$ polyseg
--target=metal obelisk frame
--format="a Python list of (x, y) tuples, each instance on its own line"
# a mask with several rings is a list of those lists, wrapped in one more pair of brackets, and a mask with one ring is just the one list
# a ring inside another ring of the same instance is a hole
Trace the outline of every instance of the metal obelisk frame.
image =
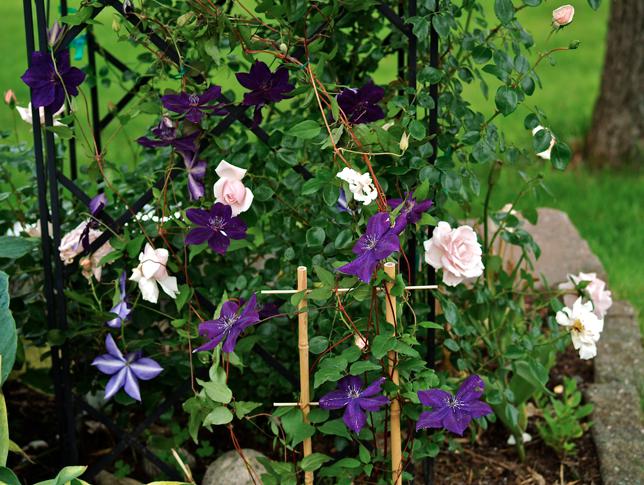
[[(62, 210), (61, 203), (64, 188), (75, 200), (87, 206), (91, 198), (75, 183), (79, 173), (74, 140), (69, 142), (69, 167), (65, 171), (65, 160), (57, 158), (54, 134), (41, 125), (38, 109), (32, 108), (34, 150), (39, 214), (42, 238), (43, 286), (48, 328), (64, 331), (68, 328), (65, 291), (66, 271), (57, 254), (61, 239)], [(133, 447), (160, 468), (170, 479), (182, 479), (176, 469), (159, 459), (140, 440), (141, 434), (165, 412), (186, 396), (190, 389), (189, 383), (172, 397), (161, 403), (131, 431), (123, 430), (108, 417), (74, 394), (70, 369), (68, 343), (52, 347), (52, 372), (60, 437), (61, 465), (78, 464), (76, 418), (80, 410), (104, 424), (119, 440), (110, 454), (104, 456), (91, 466), (85, 476), (91, 478), (114, 461), (126, 448)], [(99, 85), (96, 81), (96, 55), (102, 56), (104, 60), (122, 72), (128, 71), (127, 66), (101, 46), (88, 23), (68, 27), (57, 49), (68, 48), (73, 39), (83, 32), (87, 32), (88, 68), (94, 79), (90, 94), (92, 132), (100, 154), (102, 131), (150, 80), (149, 76), (142, 75), (110, 112), (100, 118)], [(398, 67), (400, 78), (406, 78), (409, 86), (416, 88), (417, 61), (418, 55), (417, 42), (410, 24), (405, 24), (403, 18), (415, 15), (417, 11), (417, 0), (396, 1), (397, 14), (386, 1), (377, 5), (377, 11), (408, 39), (407, 48), (398, 51)], [(47, 18), (48, 14), (57, 14), (57, 9), (49, 5), (49, 0), (23, 0), (27, 55), (27, 65), (31, 65), (31, 54), (35, 51), (48, 51), (47, 27), (53, 23), (54, 18)], [(101, 7), (95, 7), (91, 19), (107, 8), (118, 12), (136, 29), (148, 36), (150, 41), (170, 62), (181, 65), (177, 53), (158, 35), (140, 23), (135, 13), (125, 13), (123, 2), (116, 0), (100, 0)], [(129, 220), (147, 203), (154, 199), (151, 188), (129, 206), (128, 211), (114, 218), (106, 213), (101, 220), (110, 229), (92, 243), (86, 253), (91, 253), (104, 244), (114, 232), (118, 233)], [(268, 144), (270, 137), (261, 127), (254, 125), (244, 109), (233, 107), (228, 115), (210, 133), (216, 136), (238, 121), (255, 134), (259, 141)], [(430, 85), (430, 94), (434, 101), (434, 108), (429, 112), (428, 126), (434, 152), (427, 163), (434, 163), (436, 157), (438, 125), (438, 86)], [(256, 345), (253, 350), (279, 374), (296, 387), (299, 380), (261, 346)], [(410, 266), (403, 274), (410, 276), (408, 284), (414, 285), (417, 273), (416, 239), (409, 248)], [(431, 66), (439, 67), (438, 34), (431, 28), (429, 58)], [(345, 16), (346, 12), (342, 12), (307, 33), (309, 42)], [(434, 330), (429, 328), (427, 338), (428, 363), (433, 367), (435, 352)], [(425, 483), (432, 483), (432, 464), (430, 460), (425, 462)], [(298, 164), (292, 168), (307, 180), (311, 175), (304, 166)], [(45, 109), (44, 127), (53, 125), (53, 114), (50, 109)], [(208, 311), (213, 310), (212, 303), (197, 293), (201, 305)], [(68, 13), (67, 0), (60, 0), (60, 11), (63, 16)], [(304, 54), (304, 48), (295, 49), (292, 57), (301, 58)], [(427, 282), (434, 285), (434, 272), (430, 268)], [(430, 294), (427, 302), (432, 313), (435, 303)], [(163, 177), (153, 185), (159, 189), (167, 180)], [(174, 178), (181, 171), (170, 169), (169, 178)], [(48, 222), (53, 226), (50, 235)]]

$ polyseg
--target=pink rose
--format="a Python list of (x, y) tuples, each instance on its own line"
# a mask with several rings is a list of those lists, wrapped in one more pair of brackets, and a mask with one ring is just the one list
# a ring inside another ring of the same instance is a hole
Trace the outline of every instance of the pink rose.
[(246, 174), (246, 170), (242, 169), (222, 160), (217, 167), (215, 171), (220, 178), (214, 185), (215, 201), (232, 207), (232, 216), (237, 216), (239, 213), (247, 211), (251, 205), (254, 197), (250, 189), (246, 188), (241, 181)]
[[(584, 302), (589, 298), (593, 305), (593, 311), (598, 318), (603, 319), (612, 304), (612, 292), (606, 289), (606, 283), (597, 277), (596, 273), (585, 273), (581, 272), (577, 275), (568, 275), (569, 281), (559, 284), (559, 289), (564, 290), (575, 290), (575, 287), (581, 282), (589, 282), (583, 291)], [(576, 290), (575, 292), (564, 296), (564, 303), (571, 308), (573, 304), (578, 297)]]
[(560, 28), (565, 26), (569, 24), (573, 21), (575, 10), (572, 5), (567, 4), (557, 8), (552, 13), (552, 20), (554, 28)]
[(425, 261), (435, 268), (443, 270), (443, 282), (449, 286), (456, 286), (465, 279), (480, 276), (483, 272), (484, 266), (482, 262), (482, 248), (478, 242), (476, 234), (472, 228), (465, 225), (452, 229), (447, 222), (441, 221), (434, 230), (431, 238), (424, 242), (425, 254)]

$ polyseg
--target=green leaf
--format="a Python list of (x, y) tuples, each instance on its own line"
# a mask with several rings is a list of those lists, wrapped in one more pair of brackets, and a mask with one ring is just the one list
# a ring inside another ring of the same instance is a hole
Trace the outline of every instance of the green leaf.
[(410, 136), (417, 140), (422, 140), (426, 135), (426, 130), (425, 126), (421, 121), (417, 120), (412, 120), (408, 126)]
[[(4, 467), (7, 461), (10, 445), (9, 432), (8, 419), (5, 399), (1, 389), (0, 390), (0, 467)], [(0, 354), (0, 370), (2, 363), (2, 357)], [(0, 483), (4, 483), (1, 480)]]
[(502, 24), (506, 24), (510, 22), (514, 18), (515, 10), (511, 0), (495, 0), (494, 6), (494, 10), (495, 14)]
[(180, 292), (177, 296), (175, 300), (176, 306), (178, 311), (181, 311), (185, 304), (192, 298), (193, 290), (189, 285), (185, 284), (180, 286)]
[(285, 133), (299, 138), (306, 139), (310, 139), (314, 138), (320, 134), (321, 128), (318, 123), (312, 120), (305, 120), (298, 123)]
[(60, 138), (66, 140), (74, 138), (74, 131), (72, 128), (65, 126), (44, 126), (45, 130), (52, 132), (59, 136)]
[(262, 405), (261, 403), (248, 401), (235, 401), (233, 404), (235, 414), (238, 419), (241, 419), (255, 409)]
[(9, 289), (9, 279), (6, 273), (0, 271), (0, 354), (1, 358), (0, 381), (0, 387), (3, 385), (12, 369), (15, 359), (17, 347), (17, 336), (15, 322), (9, 307), (10, 302)]
[(313, 227), (308, 229), (306, 233), (306, 242), (307, 246), (312, 247), (320, 247), (324, 242), (326, 235), (325, 231), (320, 227)]
[(334, 435), (346, 438), (350, 440), (351, 436), (345, 424), (342, 419), (337, 419), (328, 421), (319, 427), (318, 430), (324, 434), (330, 435)]
[(524, 122), (524, 127), (529, 130), (531, 130), (535, 128), (535, 127), (539, 125), (539, 120), (536, 114), (532, 113), (530, 113), (525, 117)]
[(418, 323), (419, 326), (425, 328), (430, 328), (439, 330), (443, 330), (443, 326), (437, 323), (428, 321), (424, 321)]
[(554, 168), (560, 170), (564, 170), (567, 166), (571, 159), (572, 154), (571, 150), (568, 145), (561, 141), (557, 141), (553, 147), (551, 151), (551, 162)]
[(224, 382), (216, 381), (203, 381), (197, 378), (197, 382), (202, 386), (205, 391), (207, 396), (214, 401), (220, 403), (225, 404), (229, 403), (232, 398), (232, 392), (229, 388)]
[(318, 469), (325, 463), (333, 459), (325, 454), (316, 452), (306, 457), (302, 460), (300, 464), (301, 468), (305, 471), (314, 471)]
[(226, 407), (222, 406), (216, 408), (209, 413), (205, 418), (203, 424), (204, 426), (215, 425), (221, 425), (229, 423), (233, 420), (233, 413)]
[(294, 447), (305, 439), (310, 437), (315, 433), (315, 428), (311, 425), (304, 422), (302, 411), (298, 408), (293, 408), (285, 415), (281, 417), (282, 424), (287, 435), (291, 437), (291, 443)]
[(496, 93), (495, 100), (496, 107), (505, 117), (511, 113), (516, 109), (518, 102), (518, 96), (515, 90), (507, 86), (500, 86)]
[(272, 188), (266, 185), (261, 185), (253, 189), (253, 194), (255, 199), (259, 201), (266, 201), (270, 200), (273, 196), (274, 192)]
[(380, 359), (386, 355), (388, 351), (395, 349), (396, 341), (393, 336), (377, 335), (374, 340), (371, 346), (372, 354), (375, 359)]
[(364, 360), (353, 363), (351, 366), (350, 371), (350, 375), (358, 375), (368, 371), (381, 370), (381, 366), (378, 364), (367, 360)]
[(0, 258), (17, 259), (29, 253), (37, 244), (37, 240), (20, 237), (8, 236), (0, 236)]
[(337, 249), (343, 249), (350, 246), (353, 241), (353, 237), (352, 233), (350, 229), (344, 229), (339, 232), (335, 239), (334, 244)]
[(515, 373), (538, 389), (547, 393), (549, 392), (545, 385), (548, 380), (548, 372), (542, 364), (535, 360), (528, 361), (514, 361), (514, 369)]
[(321, 353), (327, 348), (329, 343), (327, 338), (323, 336), (316, 336), (311, 338), (309, 342), (309, 351), (316, 355)]
[(589, 5), (593, 10), (597, 10), (599, 8), (601, 4), (601, 0), (587, 0)]
[(14, 473), (9, 469), (5, 467), (0, 467), (0, 483), (4, 485), (22, 485), (18, 479)]
[(550, 145), (552, 138), (551, 133), (546, 129), (541, 129), (535, 133), (533, 137), (533, 147), (535, 152), (539, 153), (547, 150)]
[(322, 284), (326, 287), (335, 287), (335, 276), (331, 272), (324, 268), (318, 265), (314, 265), (314, 271)]

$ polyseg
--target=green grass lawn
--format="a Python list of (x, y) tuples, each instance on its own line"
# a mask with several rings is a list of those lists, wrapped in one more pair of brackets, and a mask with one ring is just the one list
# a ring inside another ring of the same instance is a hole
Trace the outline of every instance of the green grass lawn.
[[(641, 199), (644, 192), (644, 182), (642, 174), (606, 172), (590, 172), (582, 166), (561, 173), (548, 171), (546, 181), (553, 195), (525, 203), (565, 210), (606, 267), (615, 297), (628, 299), (640, 310), (644, 310), (644, 278), (639, 270), (641, 249), (644, 245), (644, 230), (641, 226), (644, 215)], [(591, 11), (586, 0), (569, 0), (576, 8), (574, 23), (548, 39), (551, 10), (559, 5), (549, 0), (537, 8), (525, 8), (518, 15), (525, 28), (534, 35), (535, 43), (532, 54), (533, 61), (539, 53), (556, 46), (567, 46), (573, 39), (581, 42), (578, 50), (556, 54), (556, 66), (542, 61), (539, 72), (544, 88), (538, 90), (529, 102), (530, 106), (537, 105), (549, 115), (549, 123), (555, 134), (573, 145), (582, 138), (588, 127), (595, 99), (598, 93), (604, 48), (609, 2), (605, 1), (598, 12)], [(13, 47), (5, 50), (0, 78), (0, 90), (13, 89), (23, 106), (29, 93), (19, 78), (26, 66), (24, 42), (22, 3), (18, 0), (5, 0), (0, 3), (0, 44)], [(143, 134), (152, 121), (151, 117), (143, 117), (128, 125), (127, 136), (112, 125), (105, 134), (105, 140), (114, 135), (113, 144), (117, 147), (111, 155), (126, 158), (125, 162), (136, 163), (135, 153), (128, 148), (126, 141)], [(135, 68), (137, 50), (115, 40), (111, 31), (112, 13), (99, 16), (102, 25), (96, 27), (99, 41)], [(509, 140), (525, 146), (531, 143), (531, 136), (522, 126), (528, 107), (522, 107), (516, 113), (497, 121)], [(100, 95), (101, 111), (105, 113), (109, 103), (116, 103), (124, 91), (114, 82), (110, 87), (101, 86)], [(509, 173), (494, 198), (498, 208), (508, 200), (515, 186), (516, 177)], [(494, 111), (493, 99), (485, 100), (476, 86), (468, 86), (468, 91), (474, 104), (486, 114)], [(395, 67), (392, 62), (385, 62), (375, 77), (378, 82), (387, 82), (394, 77)], [(6, 130), (13, 125), (11, 111), (0, 107), (0, 122)], [(218, 83), (230, 87), (234, 79), (229, 75), (217, 78)], [(24, 140), (30, 135), (28, 125), (21, 124), (20, 135)], [(84, 116), (84, 107), (79, 103), (80, 114)], [(87, 62), (85, 58), (76, 64), (83, 65)], [(496, 88), (491, 82), (491, 93)]]

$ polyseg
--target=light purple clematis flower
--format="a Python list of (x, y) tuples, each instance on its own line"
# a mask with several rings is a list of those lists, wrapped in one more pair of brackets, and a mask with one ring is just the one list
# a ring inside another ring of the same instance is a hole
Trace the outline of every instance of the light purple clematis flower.
[(338, 104), (351, 124), (361, 124), (373, 122), (384, 118), (385, 114), (381, 107), (376, 104), (383, 99), (385, 93), (384, 89), (376, 85), (370, 81), (359, 89), (351, 88), (344, 89), (338, 94), (337, 98)]
[(352, 274), (356, 276), (366, 283), (369, 283), (376, 267), (380, 261), (386, 258), (392, 253), (399, 250), (400, 243), (398, 235), (391, 227), (389, 213), (381, 212), (372, 216), (367, 223), (367, 231), (359, 239), (354, 246), (352, 251), (359, 256), (351, 262), (336, 269), (346, 274)]
[(105, 193), (101, 192), (95, 196), (90, 200), (88, 205), (92, 216), (95, 216), (101, 213), (103, 209), (104, 209), (108, 202), (107, 198)]
[(250, 91), (245, 94), (243, 100), (243, 106), (255, 106), (254, 115), (254, 125), (261, 123), (261, 107), (267, 104), (277, 102), (290, 97), (288, 94), (294, 89), (294, 86), (288, 82), (288, 70), (283, 67), (278, 68), (273, 74), (264, 62), (257, 61), (251, 67), (249, 73), (237, 73), (236, 78), (241, 85)]
[(492, 414), (492, 410), (489, 405), (479, 399), (483, 395), (484, 381), (477, 375), (471, 375), (461, 385), (455, 396), (446, 391), (438, 389), (432, 389), (424, 391), (418, 391), (418, 397), (423, 405), (432, 407), (432, 410), (423, 412), (418, 419), (416, 429), (433, 428), (444, 428), (454, 433), (462, 436), (472, 419)]
[(127, 275), (125, 271), (120, 274), (119, 287), (120, 292), (119, 297), (119, 301), (110, 311), (110, 313), (116, 314), (116, 317), (106, 323), (107, 326), (111, 328), (120, 328), (124, 322), (128, 319), (131, 312), (131, 306), (127, 299), (126, 288), (126, 281)]
[(203, 197), (205, 193), (204, 180), (206, 174), (207, 164), (206, 160), (199, 160), (197, 152), (185, 151), (181, 150), (179, 152), (183, 158), (188, 176), (188, 188), (190, 200), (197, 200)]
[(181, 114), (185, 114), (187, 120), (196, 124), (200, 123), (204, 113), (211, 113), (217, 115), (224, 115), (228, 113), (223, 107), (224, 103), (210, 104), (214, 101), (221, 95), (221, 86), (213, 85), (202, 94), (189, 94), (184, 92), (177, 94), (162, 95), (161, 99), (164, 107), (169, 110)]
[(150, 138), (145, 136), (137, 139), (139, 144), (147, 148), (153, 148), (171, 146), (178, 150), (192, 152), (196, 151), (196, 138), (202, 133), (198, 130), (181, 137), (177, 136), (177, 126), (175, 122), (168, 117), (164, 116), (156, 127), (151, 130), (156, 139)]
[(225, 254), (230, 244), (231, 239), (245, 239), (247, 227), (246, 224), (241, 218), (232, 216), (232, 207), (220, 203), (216, 203), (208, 210), (191, 208), (186, 211), (187, 218), (198, 226), (190, 231), (184, 240), (187, 245), (194, 245), (208, 242), (209, 247), (214, 251), (222, 255)]
[(124, 356), (118, 348), (112, 336), (108, 334), (105, 341), (106, 348), (108, 353), (96, 357), (92, 363), (100, 372), (112, 376), (107, 383), (105, 390), (105, 401), (113, 397), (122, 387), (131, 398), (141, 401), (139, 385), (138, 380), (151, 380), (160, 374), (164, 370), (157, 362), (150, 358), (143, 357), (140, 351), (129, 353)]
[(55, 57), (56, 64), (55, 66), (51, 56), (48, 52), (32, 52), (31, 67), (27, 69), (21, 78), (32, 90), (32, 103), (35, 108), (46, 107), (50, 108), (52, 113), (56, 112), (63, 106), (65, 99), (65, 91), (71, 96), (78, 96), (78, 87), (85, 79), (84, 71), (70, 65), (70, 55), (68, 50), (61, 50)]
[(387, 203), (393, 210), (402, 204), (404, 204), (400, 211), (395, 223), (394, 231), (399, 234), (405, 229), (407, 225), (412, 225), (417, 223), (421, 218), (423, 213), (427, 211), (433, 204), (432, 200), (428, 199), (418, 203), (411, 193), (407, 193), (405, 199), (388, 199)]
[(213, 349), (221, 342), (225, 339), (222, 349), (225, 352), (229, 353), (234, 351), (238, 339), (242, 332), (247, 328), (258, 323), (260, 319), (256, 306), (257, 302), (255, 293), (239, 312), (240, 305), (234, 301), (227, 301), (222, 306), (219, 318), (203, 322), (199, 326), (199, 334), (208, 338), (210, 341), (193, 351), (208, 351)]
[(363, 382), (361, 378), (356, 376), (346, 376), (339, 381), (337, 390), (330, 392), (319, 399), (319, 404), (322, 409), (334, 410), (345, 408), (343, 420), (347, 427), (356, 433), (359, 433), (366, 423), (366, 411), (374, 412), (379, 411), (381, 407), (388, 404), (389, 400), (386, 396), (378, 395), (381, 391), (381, 387), (385, 380), (383, 376), (370, 384), (367, 388), (363, 389)]

